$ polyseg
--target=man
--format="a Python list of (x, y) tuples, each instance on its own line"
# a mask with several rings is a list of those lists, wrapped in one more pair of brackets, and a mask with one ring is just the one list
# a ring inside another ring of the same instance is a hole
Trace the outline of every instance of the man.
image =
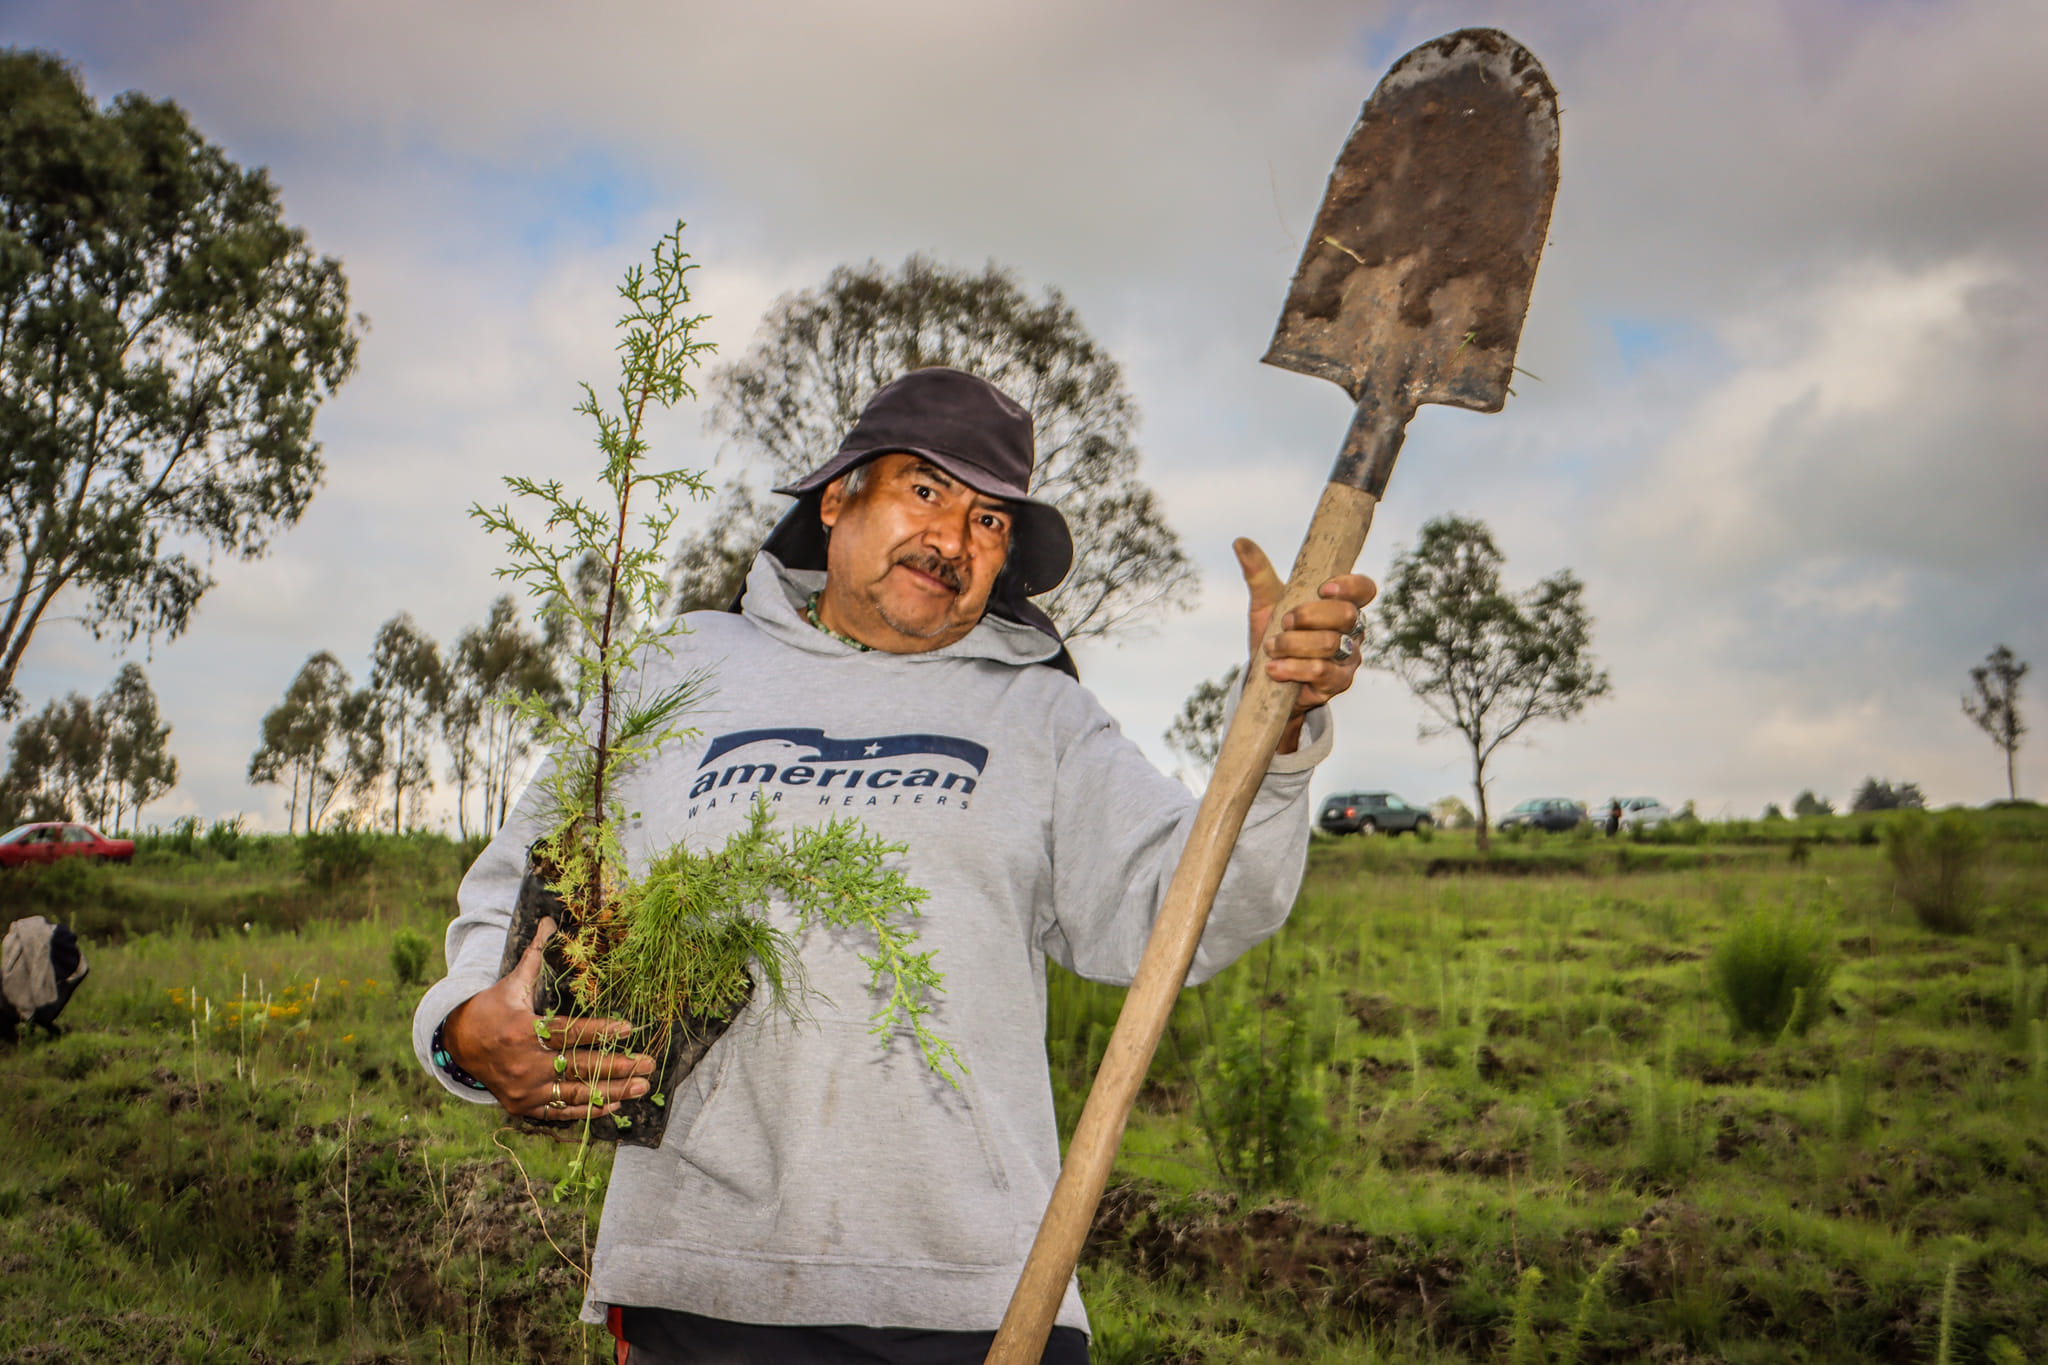
[[(929, 893), (917, 931), (945, 982), (929, 1022), (965, 1062), (957, 1088), (930, 1071), (902, 1036), (879, 1040), (858, 936), (819, 929), (798, 942), (814, 1001), (800, 1024), (754, 1002), (673, 1096), (662, 1146), (619, 1150), (593, 1259), (589, 1312), (606, 1307), (631, 1362), (979, 1362), (1002, 1315), (1058, 1171), (1057, 1134), (1044, 1052), (1046, 954), (1090, 979), (1128, 982), (1193, 817), (1193, 799), (1149, 764), (1077, 681), (1054, 626), (1028, 599), (1059, 584), (1073, 556), (1060, 512), (1027, 495), (1033, 452), (1030, 416), (983, 379), (940, 367), (913, 372), (877, 392), (834, 458), (785, 492), (798, 500), (755, 561), (739, 614), (698, 613), (676, 658), (649, 664), (649, 687), (706, 668), (717, 691), (694, 717), (700, 736), (663, 752), (630, 777), (635, 848), (715, 847), (742, 826), (757, 795), (793, 825), (850, 815), (907, 850), (904, 875)], [(623, 1024), (578, 1020), (537, 1041), (532, 1004), (539, 940), (511, 975), (493, 982), (528, 843), (540, 832), (522, 810), (466, 876), (448, 943), (449, 977), (426, 993), (414, 1025), (420, 1058), (453, 1092), (527, 1115), (575, 1120), (646, 1092), (652, 1062), (586, 1047)], [(1351, 684), (1369, 580), (1346, 574), (1293, 614), (1262, 661), (1269, 675), (1304, 687), (1225, 879), (1190, 980), (1211, 975), (1283, 924), (1304, 866), (1309, 771), (1331, 745), (1324, 703)], [(1256, 646), (1283, 585), (1258, 547), (1239, 541)], [(1070, 1284), (1046, 1360), (1084, 1363), (1086, 1316)]]

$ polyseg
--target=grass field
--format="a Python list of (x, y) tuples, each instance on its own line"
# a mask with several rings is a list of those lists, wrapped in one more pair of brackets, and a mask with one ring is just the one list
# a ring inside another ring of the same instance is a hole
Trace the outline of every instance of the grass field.
[[(1482, 859), (1465, 836), (1317, 841), (1299, 906), (1283, 935), (1180, 1003), (1082, 1266), (1102, 1361), (2048, 1361), (2048, 817), (2017, 810), (1982, 814), (1981, 912), (1971, 933), (1931, 934), (1900, 898), (1879, 823), (1849, 819), (1683, 828), (1645, 845), (1566, 836), (1504, 844)], [(408, 929), (438, 943), (465, 850), (436, 838), (378, 839), (366, 874), (309, 885), (287, 840), (241, 840), (234, 859), (160, 848), (62, 891), (60, 913), (86, 930), (93, 973), (55, 1041), (34, 1037), (0, 1058), (10, 1159), (0, 1170), (0, 1361), (483, 1361), (608, 1359), (608, 1341), (574, 1323), (591, 1212), (550, 1198), (568, 1153), (446, 1099), (411, 1063), (407, 1026), (417, 987), (394, 979), (393, 939)], [(1716, 951), (1744, 926), (1807, 928), (1833, 969), (1798, 1026), (1737, 1038), (1715, 991)], [(1121, 993), (1058, 976), (1047, 1043), (1064, 1121), (1077, 1115)], [(6, 918), (44, 910), (32, 878), (0, 883)]]

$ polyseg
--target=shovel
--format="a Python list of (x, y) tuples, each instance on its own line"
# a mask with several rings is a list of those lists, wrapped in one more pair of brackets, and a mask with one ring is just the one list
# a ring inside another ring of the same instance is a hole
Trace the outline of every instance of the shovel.
[[(1555, 92), (1537, 59), (1510, 37), (1492, 29), (1466, 29), (1429, 41), (1400, 58), (1375, 89), (1338, 158), (1264, 362), (1333, 381), (1351, 395), (1357, 409), (1267, 635), (1329, 579), (1352, 569), (1417, 405), (1431, 402), (1491, 413), (1502, 408), (1555, 190), (1559, 141)], [(1299, 685), (1274, 682), (1254, 666), (1098, 1073), (1035, 1241), (987, 1360), (990, 1365), (1036, 1365), (1113, 1165), (1127, 1118), (1192, 961), (1226, 863), (1293, 707)]]

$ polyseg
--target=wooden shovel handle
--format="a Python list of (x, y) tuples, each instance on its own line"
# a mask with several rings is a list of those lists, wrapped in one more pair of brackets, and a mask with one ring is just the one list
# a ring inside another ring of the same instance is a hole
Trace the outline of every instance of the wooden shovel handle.
[[(1213, 774), (1105, 1053), (1030, 1254), (989, 1354), (986, 1365), (1036, 1365), (1039, 1360), (1115, 1159), (1128, 1116), (1191, 965), (1216, 892), (1256, 791), (1265, 776), (1296, 699), (1299, 684), (1274, 682), (1259, 665), (1261, 654), (1248, 666), (1242, 697), (1223, 742)], [(1378, 501), (1373, 495), (1343, 483), (1327, 485), (1266, 636), (1276, 634), (1288, 610), (1317, 598), (1322, 583), (1353, 568)]]

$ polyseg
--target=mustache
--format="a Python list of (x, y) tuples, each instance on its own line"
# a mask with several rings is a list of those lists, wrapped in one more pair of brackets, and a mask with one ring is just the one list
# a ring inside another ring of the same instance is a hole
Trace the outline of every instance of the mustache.
[(963, 592), (966, 585), (963, 573), (955, 563), (929, 550), (913, 550), (897, 557), (895, 562), (928, 575), (940, 581), (957, 594)]

